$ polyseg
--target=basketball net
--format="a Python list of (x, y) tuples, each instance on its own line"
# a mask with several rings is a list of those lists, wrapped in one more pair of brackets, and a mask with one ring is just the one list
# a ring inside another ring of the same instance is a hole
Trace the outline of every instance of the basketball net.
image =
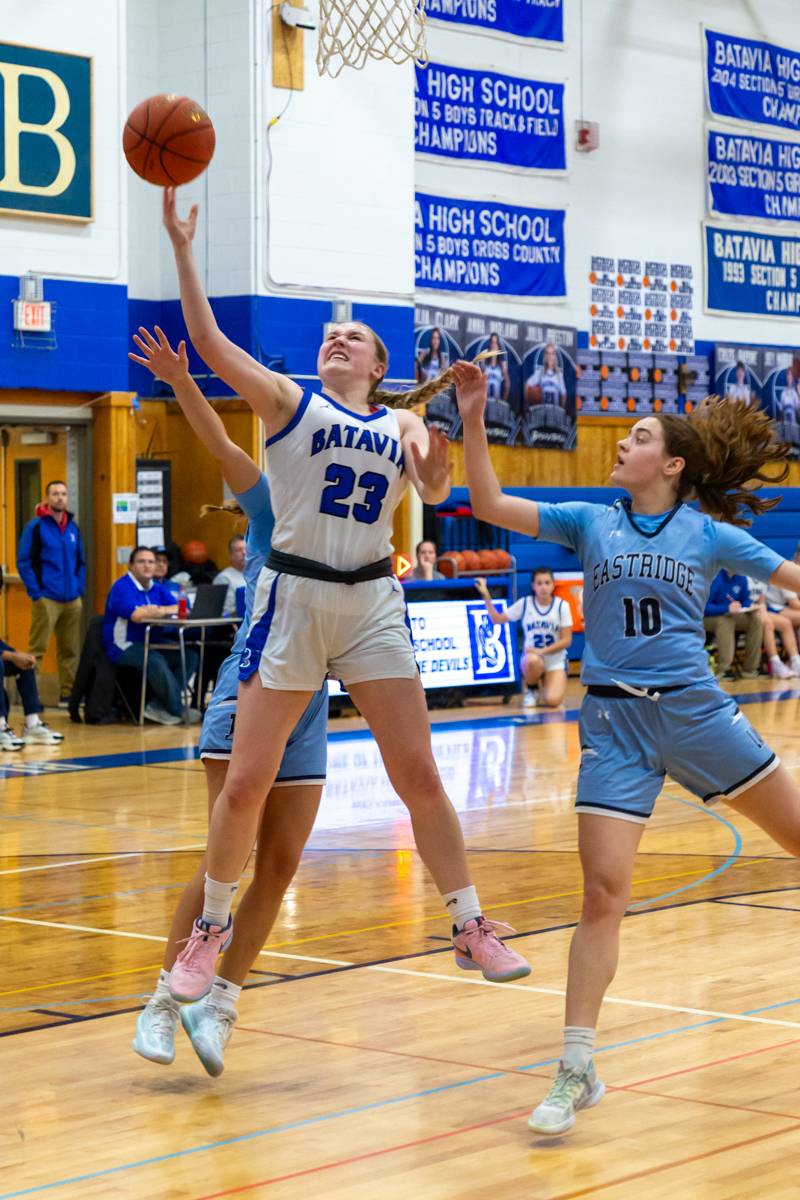
[(317, 66), (320, 75), (327, 74), (335, 78), (346, 65), (361, 70), (368, 58), (391, 61), (398, 65), (410, 59), (422, 65), (428, 61), (425, 43), (425, 0), (320, 0), (320, 15)]

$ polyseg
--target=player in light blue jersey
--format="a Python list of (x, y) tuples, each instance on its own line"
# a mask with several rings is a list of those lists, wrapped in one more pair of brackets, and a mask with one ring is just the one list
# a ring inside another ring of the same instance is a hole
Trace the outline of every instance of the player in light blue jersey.
[[(237, 939), (225, 952), (212, 988), (204, 999), (181, 1009), (169, 992), (169, 976), (182, 942), (190, 936), (196, 911), (202, 904), (205, 873), (205, 857), (183, 893), (174, 916), (159, 978), (153, 995), (138, 1018), (133, 1047), (142, 1056), (158, 1063), (171, 1063), (175, 1057), (174, 1034), (179, 1017), (206, 1070), (214, 1076), (222, 1073), (225, 1049), (237, 1017), (237, 1002), (242, 986), (277, 917), (286, 888), (292, 880), (317, 813), (326, 774), (328, 697), (325, 683), (312, 697), (288, 740), (276, 778), (259, 818), (254, 876), (237, 909)], [(274, 520), (267, 478), (246, 453), (229, 438), (221, 420), (190, 377), (184, 345), (175, 353), (159, 329), (157, 341), (143, 329), (136, 339), (141, 355), (130, 355), (171, 386), (189, 424), (216, 461), (235, 498), (227, 510), (247, 517), (245, 580), (245, 618), (217, 678), (214, 694), (204, 716), (199, 748), (207, 780), (209, 815), (222, 791), (230, 759), (237, 706), (238, 671), (258, 576), (270, 551)]]
[(275, 780), (289, 733), (328, 673), (340, 678), (374, 734), (391, 782), (409, 811), (417, 847), (438, 888), (452, 928), (456, 964), (496, 982), (529, 974), (527, 962), (497, 936), (502, 924), (485, 919), (471, 877), (458, 818), (442, 784), (432, 752), (428, 711), (416, 664), (403, 593), (391, 566), (393, 513), (410, 481), (424, 502), (438, 503), (450, 493), (447, 440), (435, 431), (430, 434), (410, 405), (428, 400), (451, 383), (447, 375), (423, 384), (401, 399), (380, 387), (388, 367), (387, 349), (372, 329), (357, 320), (334, 325), (327, 333), (317, 357), (319, 388), (304, 388), (288, 376), (271, 371), (231, 341), (218, 326), (198, 275), (192, 248), (198, 212), (196, 205), (185, 220), (177, 215), (174, 189), (164, 190), (164, 222), (175, 253), (183, 315), (194, 346), (211, 370), (248, 403), (263, 422), (275, 523), (270, 554), (258, 580), (247, 639), (240, 663), (237, 716), (232, 755), (224, 786), (211, 813), (202, 911), (169, 976), (172, 997), (185, 1001), (199, 1000), (211, 988), (217, 955), (233, 934), (231, 904), (253, 845), (264, 797)]
[[(634, 861), (641, 835), (667, 773), (707, 804), (723, 798), (793, 855), (800, 855), (800, 791), (784, 767), (712, 676), (704, 647), (703, 614), (710, 584), (720, 568), (800, 590), (800, 566), (785, 560), (735, 525), (749, 523), (743, 512), (759, 513), (775, 505), (750, 489), (763, 481), (779, 482), (786, 477), (785, 445), (774, 442), (774, 428), (764, 412), (741, 401), (709, 399), (687, 418), (663, 414), (638, 421), (620, 443), (610, 480), (630, 496), (609, 506), (585, 503), (539, 504), (502, 493), (492, 468), (482, 420), (486, 392), (479, 371), (461, 362), (453, 369), (464, 433), (465, 463), (473, 510), (477, 519), (571, 547), (583, 563), (586, 646), (581, 677), (587, 688), (580, 719), (581, 762), (577, 790), (579, 848), (584, 878), (583, 910), (570, 949), (564, 1049), (554, 1087), (530, 1117), (530, 1127), (541, 1134), (561, 1134), (573, 1125), (576, 1110), (596, 1104), (604, 1093), (591, 1058), (601, 1001), (616, 971), (620, 925), (628, 902)], [(700, 512), (686, 504), (697, 498)]]

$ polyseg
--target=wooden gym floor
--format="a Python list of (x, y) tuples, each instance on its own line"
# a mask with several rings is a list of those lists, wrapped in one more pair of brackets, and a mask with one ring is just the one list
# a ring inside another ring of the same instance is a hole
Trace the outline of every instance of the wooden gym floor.
[[(6, 965), (0, 984), (3, 1081), (0, 1200), (24, 1196), (87, 1200), (211, 1200), (218, 1197), (463, 1200), (525, 1196), (556, 1200), (598, 1195), (611, 1200), (727, 1200), (796, 1197), (800, 1125), (799, 867), (724, 806), (709, 811), (669, 783), (642, 844), (619, 972), (602, 1015), (596, 1062), (609, 1094), (562, 1139), (540, 1139), (525, 1128), (528, 1112), (547, 1090), (559, 1049), (567, 947), (579, 909), (580, 883), (571, 806), (578, 753), (575, 717), (580, 688), (571, 682), (567, 713), (541, 715), (510, 706), (434, 714), (436, 758), (461, 817), (481, 898), (491, 915), (514, 924), (535, 971), (526, 981), (498, 987), (455, 968), (438, 899), (413, 850), (409, 824), (358, 722), (335, 722), (329, 749), (330, 781), (315, 830), (280, 919), (244, 994), (223, 1077), (207, 1078), (181, 1031), (173, 1067), (149, 1065), (129, 1048), (137, 1012), (154, 979), (172, 906), (201, 849), (206, 827), (204, 773), (191, 754), (197, 731), (72, 726), (53, 715), (68, 737), (58, 751), (36, 748), (2, 758), (0, 901)], [(800, 778), (800, 692), (761, 680), (735, 685), (750, 718)]]

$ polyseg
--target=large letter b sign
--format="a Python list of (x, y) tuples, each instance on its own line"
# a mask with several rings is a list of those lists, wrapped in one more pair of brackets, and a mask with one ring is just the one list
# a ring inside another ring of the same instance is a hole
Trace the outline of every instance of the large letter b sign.
[(91, 62), (89, 58), (0, 43), (0, 211), (86, 221), (92, 219)]

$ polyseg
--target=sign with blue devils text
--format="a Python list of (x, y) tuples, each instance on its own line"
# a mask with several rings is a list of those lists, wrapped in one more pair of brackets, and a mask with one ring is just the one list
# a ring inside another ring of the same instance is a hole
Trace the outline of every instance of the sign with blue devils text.
[(433, 21), (440, 21), (464, 26), (478, 30), (513, 36), (530, 40), (540, 40), (555, 44), (563, 44), (563, 0), (426, 0), (426, 19)]
[(415, 200), (415, 281), (417, 287), (445, 291), (563, 298), (566, 293), (564, 258), (564, 210), (537, 209), (497, 203), (447, 198), (417, 192)]
[(566, 166), (563, 114), (563, 83), (549, 83), (491, 72), (430, 63), (425, 67), (416, 67), (415, 148), (417, 153), (468, 161), (482, 161), (493, 165), (548, 171), (563, 171)]
[(742, 132), (707, 130), (707, 178), (709, 193), (709, 211), (715, 215), (748, 217), (763, 220), (800, 221), (800, 143), (769, 138)]
[(0, 43), (0, 211), (87, 221), (92, 219), (91, 58)]
[(707, 224), (705, 230), (706, 281), (706, 311), (728, 315), (745, 315), (785, 319), (800, 316), (800, 238), (739, 228), (723, 227)]
[(732, 120), (775, 126), (800, 132), (800, 53), (757, 40), (705, 30), (707, 106), (712, 114)]

